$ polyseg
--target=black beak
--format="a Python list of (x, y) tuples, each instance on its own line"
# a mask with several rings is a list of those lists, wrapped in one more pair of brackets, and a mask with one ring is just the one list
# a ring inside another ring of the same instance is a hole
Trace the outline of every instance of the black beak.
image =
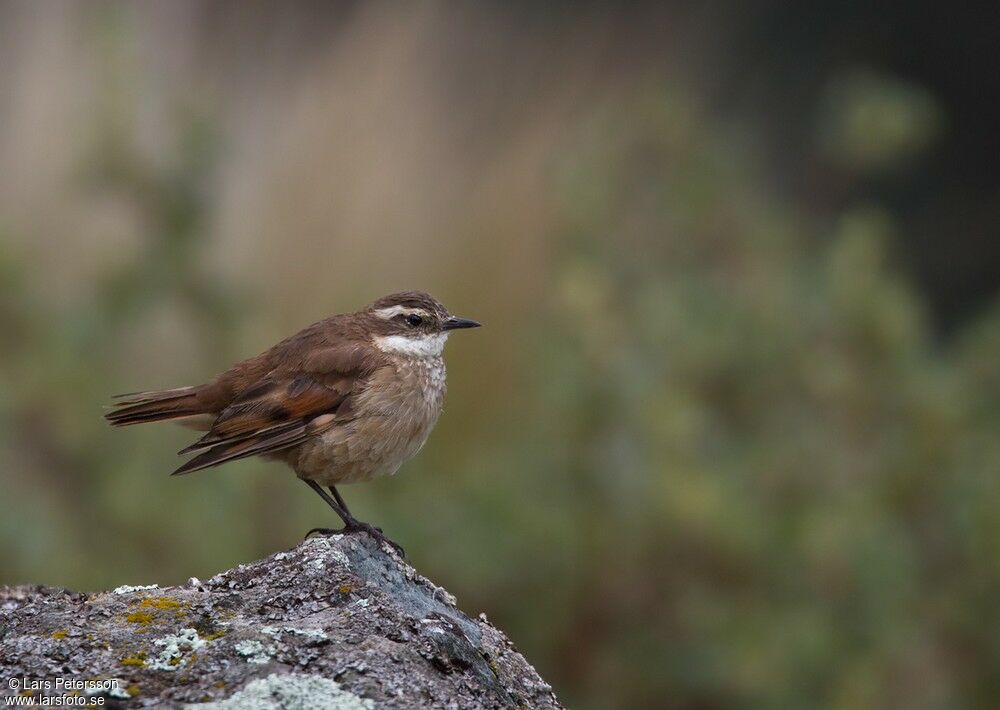
[(444, 329), (448, 330), (481, 327), (480, 323), (476, 321), (457, 317), (452, 317), (444, 322)]

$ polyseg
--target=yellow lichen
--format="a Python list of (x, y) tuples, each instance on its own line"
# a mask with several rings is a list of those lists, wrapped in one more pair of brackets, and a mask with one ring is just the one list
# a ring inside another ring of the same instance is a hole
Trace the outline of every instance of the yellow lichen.
[(154, 617), (150, 612), (137, 611), (131, 613), (126, 616), (126, 620), (131, 623), (146, 625), (152, 622)]
[(217, 681), (214, 685), (215, 688), (219, 689), (223, 689), (226, 687), (226, 683), (223, 681)]
[(352, 590), (351, 586), (347, 584), (341, 584), (339, 588), (339, 592), (342, 594), (347, 594), (351, 592)]
[(154, 612), (146, 610), (174, 611), (175, 615), (180, 615), (186, 605), (178, 600), (168, 597), (151, 597), (142, 599), (138, 604), (139, 609), (131, 612), (126, 616), (126, 620), (131, 623), (142, 625), (148, 625), (155, 620)]
[(130, 697), (134, 697), (140, 694), (141, 690), (140, 686), (136, 684), (132, 684), (127, 687), (126, 691)]
[(143, 607), (152, 608), (163, 610), (178, 610), (184, 606), (182, 602), (172, 598), (163, 596), (163, 597), (147, 598), (143, 599), (140, 605)]
[(62, 639), (67, 637), (68, 633), (66, 630), (60, 629), (52, 633), (51, 636), (54, 639)]
[(121, 665), (126, 666), (132, 666), (141, 668), (146, 666), (146, 654), (143, 650), (133, 655), (124, 657), (120, 661)]
[(206, 641), (214, 640), (222, 637), (228, 633), (224, 630), (219, 630), (212, 633), (201, 635), (201, 638)]

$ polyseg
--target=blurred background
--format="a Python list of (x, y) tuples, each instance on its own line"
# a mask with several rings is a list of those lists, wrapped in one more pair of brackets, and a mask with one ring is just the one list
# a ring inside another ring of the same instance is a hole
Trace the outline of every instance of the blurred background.
[(402, 542), (415, 566), (504, 629), (572, 708), (995, 707), (1000, 693), (1000, 184), (998, 32), (987, 11), (923, 2), (526, 3), (172, 2), (1, 2), (0, 23), (0, 583), (41, 583), (95, 590), (125, 583), (177, 583), (293, 546), (309, 527), (334, 523), (322, 502), (278, 464), (247, 461), (181, 479), (167, 477), (192, 434), (170, 424), (111, 431), (100, 416), (112, 393), (196, 383), (323, 316), (357, 308), (390, 291), (423, 288), (488, 327), (451, 339), (447, 409), (424, 451), (398, 477), (344, 490), (354, 511)]

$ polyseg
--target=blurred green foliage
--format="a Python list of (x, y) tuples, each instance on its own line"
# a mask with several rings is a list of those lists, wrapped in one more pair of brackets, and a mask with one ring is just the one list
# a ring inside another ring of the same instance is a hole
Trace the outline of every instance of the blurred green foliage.
[[(572, 707), (990, 707), (1000, 692), (1000, 476), (1000, 306), (987, 312), (946, 343), (933, 340), (920, 296), (893, 266), (902, 241), (890, 214), (874, 204), (857, 204), (830, 221), (812, 219), (769, 190), (748, 137), (709, 115), (687, 91), (644, 85), (580, 118), (547, 165), (545, 186), (556, 198), (542, 297), (501, 335), (515, 353), (509, 381), (459, 359), (441, 430), (401, 477), (345, 491), (354, 508), (403, 542), (417, 566), (454, 591), (467, 611), (485, 610), (518, 644)], [(145, 158), (121, 123), (129, 89), (111, 80), (77, 179), (89, 195), (121, 199), (138, 214), (142, 244), (131, 259), (101, 269), (85, 296), (67, 303), (48, 299), (46, 276), (10, 235), (0, 234), (0, 447), (3, 459), (0, 582), (43, 582), (96, 588), (118, 583), (177, 582), (291, 545), (327, 512), (279, 466), (248, 462), (180, 482), (160, 476), (175, 464), (163, 455), (188, 441), (184, 432), (158, 426), (111, 432), (99, 408), (124, 383), (158, 387), (196, 382), (261, 345), (253, 289), (205, 268), (211, 238), (209, 178), (225, 143), (198, 110), (177, 111), (169, 162)], [(862, 167), (881, 166), (918, 148), (934, 131), (936, 111), (920, 92), (863, 76), (835, 88), (818, 131), (837, 156)], [(884, 128), (884, 139), (871, 141), (870, 120)]]
[(761, 193), (736, 142), (678, 97), (654, 97), (601, 116), (573, 156), (565, 181), (567, 221), (551, 308), (552, 331), (537, 344), (536, 398), (522, 430), (491, 452), (487, 487), (510, 486), (511, 528), (537, 521), (537, 529), (511, 540), (507, 571), (531, 558), (533, 574), (499, 581), (490, 608), (502, 600), (502, 618), (568, 678), (573, 700), (594, 707), (742, 707), (988, 707), (1000, 689), (1000, 645), (996, 641), (1000, 491), (1000, 441), (997, 436), (1000, 311), (988, 314), (950, 347), (931, 340), (919, 297), (888, 263), (893, 241), (891, 218), (873, 206), (849, 210), (833, 225), (809, 225)]

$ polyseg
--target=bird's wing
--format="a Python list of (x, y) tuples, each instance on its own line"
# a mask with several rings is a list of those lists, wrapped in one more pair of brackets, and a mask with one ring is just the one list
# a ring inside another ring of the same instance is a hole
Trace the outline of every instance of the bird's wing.
[(235, 400), (223, 409), (206, 435), (179, 453), (201, 452), (175, 471), (174, 475), (188, 473), (246, 457), (280, 451), (296, 446), (345, 420), (349, 415), (351, 399), (364, 384), (373, 369), (377, 364), (369, 349), (360, 344), (352, 343), (319, 348), (292, 360), (282, 360), (259, 382), (243, 390)]

